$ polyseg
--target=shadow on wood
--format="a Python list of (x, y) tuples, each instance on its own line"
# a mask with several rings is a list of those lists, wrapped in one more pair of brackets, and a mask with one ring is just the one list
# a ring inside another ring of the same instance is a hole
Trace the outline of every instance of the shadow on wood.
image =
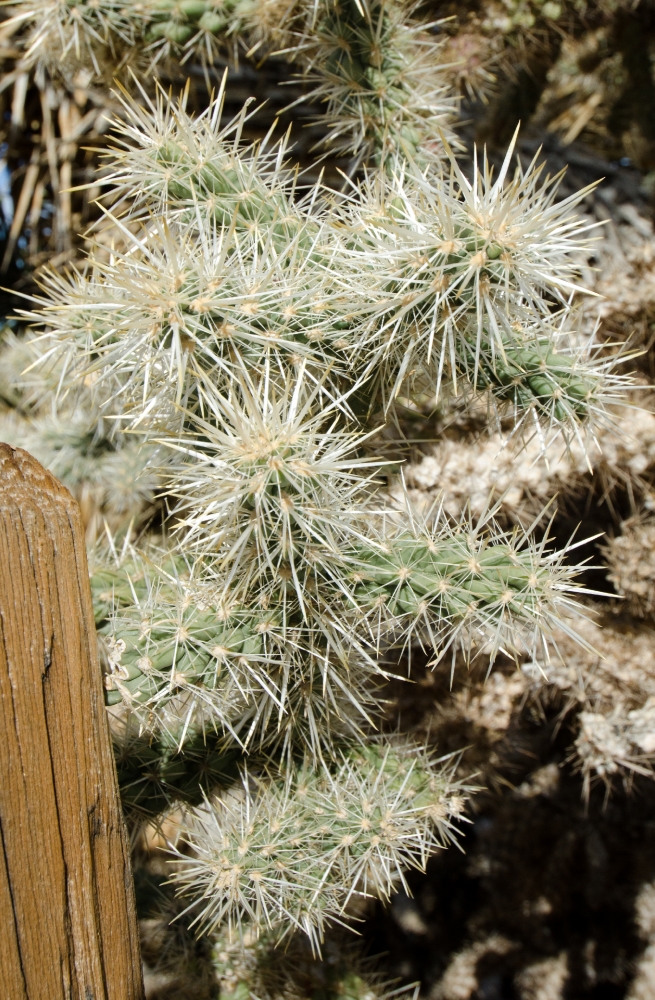
[(77, 503), (62, 485), (25, 452), (0, 443), (0, 847), (0, 962), (3, 996), (23, 1000), (141, 1000), (143, 992), (129, 853), (120, 808), (116, 774), (105, 713), (81, 517)]

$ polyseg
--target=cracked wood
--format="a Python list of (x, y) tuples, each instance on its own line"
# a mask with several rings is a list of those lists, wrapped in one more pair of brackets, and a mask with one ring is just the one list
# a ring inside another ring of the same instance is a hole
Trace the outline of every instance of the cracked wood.
[(143, 992), (128, 847), (119, 804), (116, 774), (105, 712), (80, 511), (70, 493), (26, 452), (0, 443), (0, 961), (4, 996), (25, 1000), (141, 1000)]

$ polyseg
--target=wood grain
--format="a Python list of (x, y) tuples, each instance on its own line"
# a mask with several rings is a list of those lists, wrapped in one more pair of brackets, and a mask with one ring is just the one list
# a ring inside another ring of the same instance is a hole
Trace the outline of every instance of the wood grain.
[(116, 775), (104, 705), (80, 509), (68, 491), (26, 452), (0, 443), (0, 964), (3, 996), (24, 1000), (139, 1000), (143, 992), (129, 854), (120, 808)]

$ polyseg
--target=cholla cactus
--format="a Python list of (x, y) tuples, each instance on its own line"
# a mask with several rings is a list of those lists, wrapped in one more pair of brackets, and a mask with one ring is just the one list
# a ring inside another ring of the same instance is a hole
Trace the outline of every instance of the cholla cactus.
[(389, 0), (320, 0), (303, 11), (304, 19), (290, 33), (290, 41), (281, 52), (302, 65), (304, 76), (315, 85), (311, 96), (327, 103), (326, 118), (330, 130), (326, 142), (337, 150), (383, 161), (388, 154), (400, 155), (409, 160), (431, 161), (443, 154), (444, 138), (453, 139), (450, 124), (456, 104), (440, 61), (443, 43), (428, 32), (433, 25), (411, 23), (402, 4)]
[[(439, 392), (445, 380), (514, 407), (518, 421), (528, 414), (544, 437), (560, 428), (580, 436), (615, 388), (610, 375), (567, 335), (577, 253), (586, 247), (587, 226), (572, 214), (579, 197), (556, 203), (553, 184), (540, 184), (535, 164), (508, 180), (511, 150), (495, 183), (487, 166), (469, 182), (453, 159), (449, 173), (416, 167), (414, 150), (399, 151), (339, 204), (319, 186), (299, 196), (283, 164), (284, 145), (238, 148), (245, 115), (221, 128), (222, 93), (199, 121), (162, 100), (144, 112), (128, 101), (112, 178), (121, 205), (112, 215), (122, 240), (109, 257), (91, 256), (84, 274), (47, 276), (44, 296), (28, 318), (42, 325), (34, 344), (58, 378), (52, 394), (55, 412), (91, 395), (93, 420), (111, 425), (117, 455), (139, 443), (141, 460), (154, 448), (170, 516), (163, 550), (116, 547), (95, 561), (93, 587), (106, 664), (107, 698), (114, 716), (127, 720), (119, 757), (133, 816), (149, 816), (177, 801), (195, 806), (181, 821), (186, 844), (173, 874), (202, 929), (270, 930), (275, 940), (298, 928), (319, 948), (326, 924), (347, 919), (356, 898), (389, 898), (411, 868), (424, 869), (430, 855), (451, 841), (467, 792), (448, 765), (404, 737), (373, 737), (382, 708), (379, 690), (399, 652), (425, 648), (432, 666), (455, 652), (547, 660), (547, 639), (557, 626), (572, 635), (576, 570), (527, 531), (503, 532), (490, 512), (450, 522), (437, 506), (419, 516), (405, 494), (399, 504), (382, 486), (386, 465), (375, 453), (369, 414), (389, 412), (397, 393)], [(358, 14), (353, 6), (347, 28), (371, 48), (374, 29), (391, 49), (398, 23), (386, 7)], [(204, 740), (231, 765), (202, 764)], [(240, 783), (232, 765), (246, 758)], [(154, 777), (142, 795), (144, 770)]]
[(98, 78), (109, 77), (134, 57), (139, 36), (139, 24), (143, 17), (143, 6), (138, 4), (126, 4), (116, 0), (23, 0), (14, 6), (14, 21), (28, 27), (25, 43), (25, 64), (39, 66), (57, 75), (62, 74), (70, 80), (81, 70), (91, 70)]
[(288, 140), (273, 142), (270, 132), (261, 143), (245, 146), (242, 142), (242, 132), (248, 120), (248, 102), (237, 116), (226, 124), (222, 123), (227, 73), (223, 73), (219, 92), (202, 114), (194, 118), (186, 112), (188, 89), (177, 106), (167, 99), (160, 90), (154, 102), (141, 90), (144, 108), (126, 93), (121, 96), (127, 117), (115, 128), (120, 144), (110, 152), (110, 171), (103, 182), (112, 188), (112, 200), (126, 197), (132, 216), (141, 208), (175, 217), (178, 213), (186, 221), (208, 220), (245, 232), (261, 227), (264, 241), (278, 232), (286, 240), (293, 236), (300, 224), (308, 221), (294, 196), (295, 176), (283, 165)]
[(346, 363), (338, 358), (349, 345), (348, 333), (330, 326), (336, 309), (316, 307), (323, 302), (320, 275), (314, 283), (299, 248), (291, 260), (282, 261), (273, 248), (260, 254), (247, 233), (241, 240), (233, 230), (209, 228), (199, 241), (195, 226), (180, 230), (164, 219), (153, 222), (149, 231), (134, 237), (124, 252), (116, 251), (110, 261), (96, 263), (91, 281), (79, 275), (48, 274), (43, 283), (48, 296), (39, 317), (47, 323), (47, 337), (70, 376), (94, 377), (104, 384), (106, 397), (119, 400), (126, 419), (148, 419), (150, 426), (175, 427), (174, 406), (195, 409), (202, 386), (223, 385), (245, 368), (295, 371), (307, 362), (316, 382), (332, 366), (332, 379)]
[[(200, 116), (190, 114), (191, 85), (177, 102), (136, 83), (137, 100), (125, 93), (106, 172), (105, 247), (92, 251), (83, 269), (42, 273), (42, 293), (24, 318), (39, 325), (35, 338), (8, 337), (0, 361), (1, 434), (26, 445), (76, 492), (87, 522), (94, 607), (121, 792), (137, 858), (170, 837), (173, 905), (163, 910), (156, 932), (164, 943), (172, 916), (185, 929), (162, 966), (143, 956), (157, 975), (183, 965), (192, 930), (203, 934), (204, 990), (258, 1000), (385, 1000), (394, 995), (333, 932), (367, 914), (372, 897), (386, 903), (453, 842), (467, 813), (471, 768), (491, 787), (524, 734), (519, 720), (566, 719), (547, 768), (512, 771), (512, 816), (528, 798), (555, 794), (564, 741), (583, 790), (652, 773), (655, 760), (655, 689), (650, 640), (625, 617), (613, 631), (614, 601), (599, 630), (580, 612), (572, 545), (555, 552), (540, 524), (543, 503), (564, 488), (618, 480), (643, 493), (640, 445), (624, 445), (610, 416), (627, 378), (615, 374), (614, 345), (597, 344), (588, 309), (578, 309), (595, 235), (589, 188), (564, 198), (559, 177), (543, 179), (538, 160), (513, 168), (514, 141), (496, 176), (483, 154), (463, 163), (453, 131), (454, 90), (490, 94), (503, 51), (529, 29), (533, 47), (583, 6), (534, 0), (485, 0), (458, 10), (450, 25), (419, 23), (416, 8), (391, 0), (148, 0), (127, 4), (18, 0), (28, 61), (42, 88), (75, 87), (132, 68), (166, 75), (187, 64), (198, 75), (241, 48), (257, 58), (282, 53), (326, 110), (329, 149), (351, 156), (343, 191), (331, 191), (287, 166), (288, 137), (252, 143), (249, 104), (230, 122), (224, 120), (225, 80)], [(627, 524), (606, 555), (629, 615), (651, 616), (650, 527)], [(483, 994), (492, 956), (518, 955), (512, 939), (486, 934), (483, 918), (465, 941), (433, 995)], [(528, 954), (529, 969), (513, 977), (518, 996), (561, 990), (567, 958)], [(421, 900), (393, 911), (402, 929), (422, 934)], [(513, 907), (530, 924), (549, 888)], [(633, 429), (651, 448), (652, 418)], [(438, 756), (455, 745), (473, 747), (462, 756)], [(178, 986), (193, 996), (194, 982), (181, 972)], [(650, 248), (638, 256), (641, 282)], [(159, 852), (150, 874), (163, 878)]]
[[(138, 393), (144, 376), (169, 399), (172, 380), (178, 405), (202, 368), (229, 374), (238, 364), (260, 365), (270, 357), (284, 373), (303, 359), (343, 387), (375, 378), (363, 391), (372, 406), (378, 398), (386, 405), (404, 388), (439, 392), (448, 370), (453, 384), (488, 393), (503, 408), (512, 407), (518, 421), (536, 415), (552, 431), (574, 435), (588, 417), (604, 420), (604, 409), (626, 378), (612, 374), (617, 360), (589, 358), (591, 346), (574, 332), (571, 299), (582, 290), (575, 278), (582, 253), (589, 251), (589, 225), (574, 212), (586, 191), (556, 202), (557, 180), (541, 182), (537, 161), (508, 180), (512, 147), (495, 182), (487, 164), (469, 182), (453, 160), (450, 177), (405, 170), (400, 159), (392, 177), (377, 172), (336, 216), (328, 216), (320, 188), (293, 202), (293, 182), (279, 164), (284, 148), (248, 150), (242, 163), (229, 139), (238, 140), (244, 116), (220, 128), (221, 96), (195, 123), (183, 109), (157, 105), (153, 122), (130, 101), (119, 166), (110, 176), (124, 193), (128, 176), (137, 178), (139, 189), (134, 212), (172, 210), (137, 236), (120, 223), (128, 248), (108, 265), (97, 264), (97, 278), (92, 284), (96, 320), (87, 315), (88, 292), (76, 303), (64, 279), (52, 277), (54, 339), (76, 351), (84, 339), (91, 355), (103, 354), (105, 376), (126, 369)], [(552, 299), (561, 306), (558, 314), (545, 304)]]
[(146, 52), (151, 55), (151, 66), (161, 60), (176, 59), (183, 65), (191, 58), (197, 58), (208, 64), (213, 63), (221, 51), (225, 49), (224, 39), (235, 34), (239, 27), (238, 10), (240, 5), (238, 0), (145, 0), (143, 7), (147, 20), (145, 39), (147, 46)]
[[(409, 174), (399, 164), (392, 178), (377, 172), (346, 210), (347, 226), (355, 232), (358, 244), (352, 258), (369, 252), (381, 260), (379, 269), (387, 271), (379, 308), (383, 318), (362, 346), (369, 353), (387, 401), (400, 392), (405, 382), (434, 385), (437, 393), (448, 367), (455, 385), (464, 378), (477, 389), (487, 389), (499, 403), (511, 403), (518, 416), (536, 411), (550, 429), (567, 425), (572, 431), (582, 417), (599, 414), (620, 378), (610, 376), (614, 361), (589, 361), (569, 329), (572, 296), (584, 290), (576, 282), (576, 270), (585, 251), (589, 251), (590, 228), (574, 211), (587, 192), (583, 190), (557, 203), (558, 178), (539, 181), (542, 170), (535, 159), (525, 171), (519, 165), (508, 182), (513, 142), (495, 181), (485, 157), (482, 170), (475, 161), (473, 178), (469, 180), (452, 159), (450, 175), (436, 178), (416, 172)], [(562, 308), (553, 315), (553, 300)]]
[(539, 656), (539, 644), (573, 606), (571, 571), (561, 565), (561, 556), (533, 548), (520, 534), (506, 535), (486, 525), (461, 524), (455, 535), (450, 524), (366, 534), (362, 519), (359, 536), (340, 538), (341, 556), (328, 550), (320, 563), (320, 545), (315, 541), (312, 568), (324, 571), (318, 580), (299, 565), (295, 577), (285, 562), (273, 573), (265, 563), (249, 578), (247, 565), (225, 585), (226, 573), (195, 567), (203, 584), (182, 578), (173, 583), (167, 574), (155, 588), (142, 585), (143, 573), (127, 562), (123, 577), (101, 570), (94, 588), (104, 602), (113, 579), (119, 605), (131, 586), (135, 606), (118, 613), (109, 631), (109, 671), (106, 681), (110, 703), (123, 702), (142, 716), (147, 726), (183, 735), (201, 728), (217, 729), (238, 746), (282, 744), (288, 749), (303, 742), (314, 755), (330, 755), (336, 739), (356, 736), (375, 711), (375, 691), (385, 673), (373, 657), (389, 647), (422, 644), (442, 658), (448, 650), (485, 648), (493, 658), (500, 651)]
[(240, 927), (243, 921), (275, 929), (282, 938), (293, 928), (303, 929), (318, 944), (325, 920), (342, 915), (352, 896), (375, 894), (387, 899), (397, 884), (403, 884), (406, 867), (424, 868), (430, 854), (453, 838), (452, 820), (461, 814), (464, 804), (463, 791), (453, 784), (447, 770), (415, 746), (400, 743), (352, 750), (332, 772), (305, 768), (288, 773), (282, 782), (271, 784), (249, 777), (243, 791), (199, 810), (188, 835), (196, 856), (190, 861), (182, 856), (175, 878), (186, 890), (199, 897), (197, 922), (210, 930), (223, 922)]
[(232, 996), (254, 995), (265, 1000), (299, 1000), (310, 995), (319, 995), (331, 1000), (389, 1000), (393, 997), (417, 998), (418, 986), (399, 987), (385, 980), (375, 969), (373, 961), (362, 957), (352, 940), (346, 940), (345, 935), (333, 932), (326, 940), (321, 958), (313, 954), (301, 934), (296, 934), (287, 941), (283, 951), (276, 947), (275, 936), (271, 934), (259, 935), (255, 929), (246, 927), (241, 937), (223, 927), (214, 935), (212, 952), (213, 966), (220, 985), (221, 995)]
[(65, 484), (78, 499), (87, 531), (87, 540), (91, 542), (107, 528), (114, 533), (124, 531), (128, 525), (139, 527), (153, 510), (161, 483), (161, 464), (166, 460), (161, 447), (137, 437), (119, 433), (116, 422), (121, 410), (114, 397), (88, 380), (68, 392), (62, 389), (61, 380), (66, 371), (61, 356), (52, 357), (47, 339), (20, 339), (11, 337), (0, 352), (0, 362), (7, 378), (6, 399), (14, 407), (5, 415), (0, 415), (3, 440), (27, 448)]
[(13, 23), (24, 27), (25, 63), (70, 83), (80, 71), (108, 83), (127, 68), (151, 72), (158, 64), (185, 63), (192, 57), (207, 64), (213, 64), (219, 55), (233, 48), (232, 40), (238, 38), (241, 22), (238, 13), (239, 3), (232, 0), (142, 0), (138, 2), (122, 3), (117, 0), (19, 0), (13, 7)]
[(327, 103), (328, 143), (337, 150), (379, 160), (394, 152), (425, 163), (437, 160), (443, 153), (445, 139), (456, 146), (456, 139), (450, 127), (457, 103), (439, 58), (442, 45), (429, 30), (434, 25), (415, 23), (398, 0), (378, 0), (374, 3), (323, 1), (317, 5), (288, 0), (143, 0), (125, 5), (114, 0), (18, 0), (12, 26), (22, 28), (21, 46), (25, 53), (24, 66), (37, 68), (41, 82), (46, 74), (72, 86), (81, 78), (109, 83), (118, 75), (127, 76), (126, 68), (147, 75), (198, 60), (207, 69), (226, 56), (236, 63), (240, 46), (251, 54), (283, 54), (301, 67), (303, 76), (315, 84), (310, 96)]

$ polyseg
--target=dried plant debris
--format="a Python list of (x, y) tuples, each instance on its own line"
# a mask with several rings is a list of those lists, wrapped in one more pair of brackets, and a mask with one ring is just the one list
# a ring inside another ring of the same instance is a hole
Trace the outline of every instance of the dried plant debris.
[(655, 611), (655, 557), (653, 551), (655, 544), (655, 526), (652, 517), (637, 517), (625, 522), (621, 525), (621, 533), (610, 539), (605, 549), (605, 556), (608, 569), (608, 578), (624, 600), (625, 610), (636, 617), (651, 619)]
[(652, 995), (655, 985), (655, 884), (651, 882), (646, 882), (641, 889), (636, 900), (635, 913), (635, 920), (640, 938), (645, 942), (646, 947), (636, 966), (635, 977), (626, 994), (627, 1000), (644, 1000)]
[(571, 758), (583, 776), (586, 795), (591, 782), (598, 780), (610, 784), (613, 775), (622, 775), (627, 781), (634, 774), (650, 775), (655, 757), (655, 633), (612, 622), (610, 617), (599, 624), (585, 622), (581, 629), (590, 646), (588, 650), (573, 647), (565, 635), (557, 642), (559, 657), (544, 669), (545, 683), (534, 673), (540, 698), (564, 697), (564, 708), (576, 711), (579, 728)]
[[(616, 412), (614, 426), (598, 432), (597, 443), (585, 450), (575, 441), (568, 449), (557, 440), (544, 450), (543, 442), (537, 435), (528, 444), (507, 434), (470, 430), (457, 413), (449, 417), (446, 410), (445, 433), (435, 445), (421, 444), (421, 453), (403, 467), (402, 476), (413, 502), (418, 506), (428, 504), (433, 496), (442, 496), (445, 508), (455, 516), (466, 507), (481, 513), (490, 503), (498, 502), (506, 516), (527, 522), (536, 516), (550, 499), (565, 509), (570, 502), (574, 512), (584, 513), (586, 494), (608, 499), (618, 489), (626, 491), (636, 502), (650, 504), (655, 448), (655, 417), (650, 409), (634, 405)], [(391, 488), (399, 496), (400, 482)], [(645, 393), (641, 401), (649, 404)]]
[[(389, 719), (399, 714), (405, 725), (433, 740), (445, 751), (463, 754), (458, 763), (464, 775), (476, 770), (484, 785), (500, 790), (508, 779), (517, 789), (516, 794), (526, 797), (541, 793), (552, 780), (557, 784), (559, 764), (582, 776), (581, 796), (598, 786), (609, 792), (631, 787), (636, 775), (651, 777), (655, 758), (655, 633), (608, 611), (599, 621), (600, 607), (594, 616), (578, 624), (577, 631), (588, 646), (581, 646), (564, 632), (554, 635), (554, 650), (548, 659), (523, 662), (519, 667), (507, 660), (489, 675), (484, 657), (452, 674), (443, 666), (433, 671), (418, 654), (412, 662), (411, 674), (414, 684), (408, 690), (393, 684), (389, 697)], [(527, 784), (516, 781), (516, 769), (524, 770), (528, 763), (522, 755), (529, 751), (529, 731), (535, 726), (548, 743), (549, 724), (562, 728), (558, 741), (568, 740), (558, 764), (530, 776)]]
[[(570, 996), (590, 998), (605, 994), (647, 996), (651, 956), (643, 918), (644, 900), (652, 882), (655, 859), (649, 837), (653, 802), (652, 783), (643, 786), (639, 795), (625, 798), (620, 792), (604, 807), (602, 795), (585, 806), (579, 800), (579, 785), (554, 763), (559, 779), (527, 797), (511, 790), (482, 808), (466, 840), (466, 854), (451, 862), (450, 868), (437, 859), (424, 880), (412, 883), (413, 898), (403, 898), (388, 916), (378, 913), (368, 925), (370, 947), (388, 947), (391, 971), (402, 969), (407, 977), (421, 976), (425, 995), (443, 998), (513, 997), (561, 1000)], [(544, 748), (531, 744), (536, 757), (528, 767), (558, 753), (552, 742)]]
[(548, 73), (548, 81), (534, 119), (562, 137), (563, 144), (568, 144), (579, 138), (609, 161), (627, 156), (643, 170), (652, 169), (655, 155), (655, 135), (649, 118), (648, 107), (655, 94), (655, 80), (652, 65), (653, 24), (646, 12), (647, 5), (641, 4), (641, 19), (627, 10), (605, 25), (576, 37), (564, 38), (557, 61)]

